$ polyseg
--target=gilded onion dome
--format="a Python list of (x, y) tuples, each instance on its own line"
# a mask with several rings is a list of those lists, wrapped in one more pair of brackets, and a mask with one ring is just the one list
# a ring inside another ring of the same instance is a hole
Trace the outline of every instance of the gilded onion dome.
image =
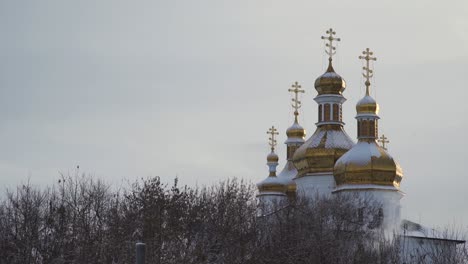
[(346, 83), (344, 79), (334, 71), (331, 61), (331, 57), (329, 60), (329, 65), (326, 72), (324, 74), (317, 78), (314, 85), (319, 95), (326, 94), (342, 94), (346, 87)]
[(365, 83), (366, 87), (366, 95), (356, 104), (358, 127), (358, 143), (350, 150), (340, 158), (337, 161), (334, 167), (334, 176), (337, 187), (344, 185), (368, 184), (394, 187), (399, 188), (403, 175), (401, 167), (384, 148), (378, 145), (376, 141), (378, 137), (378, 115), (379, 107), (376, 101), (370, 95), (369, 89), (370, 85), (370, 79), (373, 73), (369, 66), (369, 60), (377, 60), (373, 57), (370, 57), (374, 54), (367, 49), (360, 58), (366, 60), (366, 64), (364, 76), (367, 79)]
[(347, 135), (342, 126), (334, 125), (326, 125), (322, 126), (319, 126), (313, 135), (300, 147), (296, 151), (293, 157), (293, 161), (295, 166), (298, 171), (298, 177), (302, 177), (309, 173), (332, 172), (336, 161), (354, 145), (354, 143), (351, 138)]
[(269, 168), (269, 176), (264, 180), (257, 184), (258, 189), (259, 191), (259, 195), (280, 195), (285, 196), (288, 186), (287, 187), (288, 182), (285, 179), (276, 177), (276, 168), (278, 164), (279, 157), (274, 151), (276, 145), (276, 141), (275, 137), (278, 133), (276, 129), (272, 126), (267, 133), (270, 134), (269, 143), (271, 147), (271, 152), (267, 156), (267, 165)]
[(306, 136), (306, 132), (304, 128), (300, 125), (298, 123), (296, 117), (296, 119), (292, 126), (291, 126), (286, 130), (286, 134), (288, 139), (288, 141), (302, 140), (302, 144), (304, 141), (304, 137)]
[(334, 71), (332, 64), (332, 55), (336, 52), (332, 42), (341, 40), (332, 36), (336, 33), (331, 29), (327, 31), (328, 37), (321, 37), (330, 42), (326, 44), (327, 49), (326, 52), (329, 56), (329, 64), (326, 72), (315, 81), (315, 88), (319, 94), (314, 99), (318, 105), (318, 117), (317, 128), (313, 135), (301, 146), (296, 150), (292, 159), (298, 172), (297, 178), (318, 173), (332, 173), (335, 162), (355, 144), (344, 130), (342, 118), (342, 105), (346, 100), (342, 94), (346, 86), (344, 79)]
[(267, 164), (269, 168), (269, 176), (265, 179), (259, 183), (257, 185), (260, 194), (285, 194), (287, 190), (288, 186), (288, 182), (284, 179), (280, 178), (276, 176), (276, 168), (278, 165), (278, 161), (279, 159), (277, 154), (273, 152), (275, 150), (271, 150), (273, 151), (267, 156)]
[(400, 166), (387, 151), (377, 144), (375, 140), (360, 140), (356, 145), (339, 159), (338, 160), (334, 168), (334, 177), (337, 186), (348, 184), (370, 184), (388, 186), (393, 186), (399, 188), (403, 175), (402, 170)]
[(358, 114), (373, 114), (377, 115), (379, 112), (379, 106), (377, 103), (371, 96), (367, 95), (360, 100), (359, 100), (356, 106), (356, 110)]
[(277, 162), (279, 161), (279, 157), (278, 156), (274, 151), (274, 149), (272, 149), (272, 153), (271, 151), (267, 156), (267, 163), (272, 163)]

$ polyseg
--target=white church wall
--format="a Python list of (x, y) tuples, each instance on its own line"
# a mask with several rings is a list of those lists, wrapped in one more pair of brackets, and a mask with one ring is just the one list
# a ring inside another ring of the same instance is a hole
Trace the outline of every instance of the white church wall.
[(357, 194), (362, 199), (368, 200), (372, 202), (376, 202), (382, 208), (383, 218), (382, 227), (390, 237), (394, 234), (399, 232), (401, 220), (401, 209), (400, 200), (403, 196), (403, 194), (395, 188), (388, 188), (380, 186), (370, 186), (366, 185), (360, 186), (341, 186), (334, 191), (335, 194), (343, 193), (344, 194)]
[(308, 174), (302, 177), (294, 179), (296, 183), (297, 187), (297, 194), (311, 199), (319, 195), (321, 196), (326, 195), (330, 195), (335, 187), (335, 181), (332, 173), (317, 173), (315, 174)]
[(275, 209), (280, 208), (288, 203), (288, 199), (286, 195), (284, 193), (274, 192), (264, 192), (262, 193), (257, 195), (258, 209), (257, 215), (265, 215), (275, 211)]

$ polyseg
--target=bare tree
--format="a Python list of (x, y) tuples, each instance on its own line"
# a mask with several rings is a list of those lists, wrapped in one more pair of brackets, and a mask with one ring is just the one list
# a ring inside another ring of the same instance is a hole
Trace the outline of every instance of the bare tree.
[[(234, 179), (203, 188), (192, 188), (178, 185), (177, 179), (170, 185), (162, 183), (159, 177), (138, 180), (126, 188), (115, 190), (97, 179), (76, 173), (75, 175), (62, 176), (56, 185), (42, 190), (26, 184), (6, 193), (6, 197), (0, 204), (0, 264), (31, 263), (105, 263), (114, 264), (133, 263), (135, 258), (135, 241), (146, 242), (148, 263), (227, 264), (276, 264), (325, 263), (329, 264), (374, 263), (404, 263), (408, 258), (410, 250), (406, 247), (408, 236), (395, 235), (390, 237), (382, 228), (381, 206), (370, 198), (348, 195), (337, 195), (307, 199), (298, 197), (287, 204), (277, 204), (268, 215), (257, 216), (256, 189), (253, 184)], [(455, 247), (451, 243), (426, 243), (418, 249), (420, 254), (411, 259), (411, 263), (468, 263), (465, 243)], [(442, 237), (454, 237), (450, 232), (441, 233)]]

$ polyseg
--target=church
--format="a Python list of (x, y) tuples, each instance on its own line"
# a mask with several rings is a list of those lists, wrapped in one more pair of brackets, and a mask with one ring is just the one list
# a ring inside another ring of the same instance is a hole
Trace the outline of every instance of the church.
[(313, 200), (317, 195), (322, 196), (349, 194), (372, 198), (381, 205), (379, 213), (382, 217), (382, 228), (405, 237), (405, 247), (411, 249), (416, 254), (420, 253), (420, 247), (426, 245), (435, 246), (448, 245), (453, 248), (465, 241), (439, 237), (430, 229), (413, 222), (402, 219), (400, 215), (401, 207), (400, 202), (405, 195), (399, 186), (404, 177), (402, 169), (397, 161), (386, 149), (387, 138), (383, 135), (379, 137), (379, 105), (371, 95), (373, 71), (373, 64), (377, 59), (369, 48), (365, 49), (358, 58), (364, 62), (362, 70), (365, 83), (365, 96), (356, 103), (357, 143), (345, 132), (345, 124), (342, 120), (342, 106), (346, 99), (343, 94), (346, 88), (346, 81), (333, 69), (333, 56), (336, 51), (335, 42), (340, 40), (333, 29), (329, 29), (323, 37), (328, 58), (327, 71), (317, 78), (314, 85), (317, 93), (315, 98), (318, 108), (318, 114), (315, 131), (310, 137), (306, 137), (306, 131), (298, 122), (299, 110), (301, 106), (299, 95), (305, 92), (296, 81), (289, 90), (293, 94), (294, 122), (286, 131), (286, 161), (283, 169), (277, 174), (279, 157), (275, 150), (279, 133), (273, 125), (268, 131), (271, 151), (267, 157), (268, 177), (257, 184), (258, 188), (257, 198), (261, 206), (268, 206), (272, 204), (285, 203), (299, 195)]

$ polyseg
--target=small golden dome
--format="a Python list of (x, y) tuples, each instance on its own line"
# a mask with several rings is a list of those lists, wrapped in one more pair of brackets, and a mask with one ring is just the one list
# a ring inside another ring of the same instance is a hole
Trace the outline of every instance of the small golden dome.
[(334, 167), (334, 176), (337, 186), (348, 184), (368, 184), (390, 186), (399, 187), (403, 176), (402, 170), (399, 164), (381, 147), (373, 140), (368, 141), (360, 141), (350, 150), (339, 159), (337, 161)]
[(267, 160), (267, 162), (276, 162), (276, 164), (279, 160), (279, 158), (277, 154), (272, 151), (269, 155), (268, 153)]
[(302, 139), (306, 136), (306, 132), (305, 129), (296, 122), (294, 122), (294, 124), (286, 130), (286, 134), (288, 138), (302, 138)]
[(318, 94), (318, 95), (327, 94), (342, 94), (346, 87), (346, 83), (342, 77), (335, 72), (330, 61), (329, 66), (326, 72), (315, 80), (315, 89), (317, 90)]
[(375, 100), (375, 99), (368, 95), (367, 95), (360, 100), (359, 100), (356, 106), (356, 110), (358, 115), (361, 114), (373, 114), (377, 115), (379, 111), (379, 106)]

